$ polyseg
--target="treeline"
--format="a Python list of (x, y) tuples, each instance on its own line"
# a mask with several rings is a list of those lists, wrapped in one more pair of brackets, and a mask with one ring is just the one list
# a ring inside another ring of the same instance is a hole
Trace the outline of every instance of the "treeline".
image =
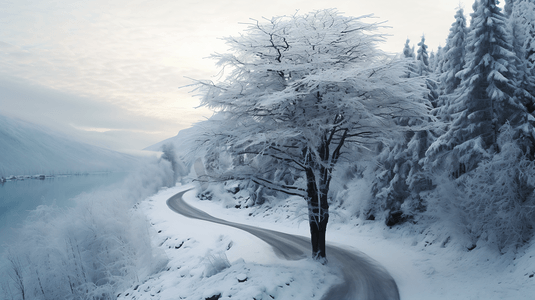
[(438, 120), (432, 130), (407, 133), (403, 142), (387, 146), (377, 158), (385, 170), (374, 181), (375, 202), (370, 213), (385, 209), (389, 211), (388, 220), (391, 224), (410, 219), (423, 212), (438, 214), (439, 219), (454, 220), (474, 245), (481, 240), (489, 242), (502, 250), (524, 244), (532, 238), (535, 215), (533, 188), (535, 183), (533, 115), (535, 94), (534, 46), (535, 4), (531, 1), (507, 1), (504, 14), (494, 0), (481, 0), (474, 3), (469, 28), (462, 8), (457, 11), (444, 48), (439, 48), (436, 55), (428, 55), (424, 37), (419, 41), (416, 56), (407, 41), (402, 56), (411, 63), (406, 76), (421, 76), (427, 79), (428, 96), (433, 106), (433, 114)]

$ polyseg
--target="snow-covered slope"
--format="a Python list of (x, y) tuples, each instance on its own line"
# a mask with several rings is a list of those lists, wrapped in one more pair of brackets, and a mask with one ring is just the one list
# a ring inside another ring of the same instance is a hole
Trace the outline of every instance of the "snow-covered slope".
[(180, 130), (176, 136), (169, 138), (148, 147), (142, 150), (155, 151), (161, 151), (164, 145), (173, 145), (175, 149), (179, 155), (186, 155), (194, 141), (198, 137), (201, 132), (200, 125), (196, 123), (194, 126), (181, 130)]
[[(123, 300), (163, 300), (180, 299), (189, 300), (212, 299), (266, 299), (318, 300), (338, 278), (329, 268), (318, 263), (309, 258), (295, 261), (287, 261), (276, 256), (271, 247), (257, 238), (241, 230), (197, 220), (189, 219), (170, 210), (166, 204), (166, 200), (177, 193), (193, 186), (189, 185), (163, 190), (139, 204), (139, 208), (146, 214), (157, 234), (153, 236), (153, 243), (163, 250), (170, 261), (165, 269), (151, 276), (148, 280), (135, 285), (121, 293), (117, 298)], [(186, 200), (195, 201), (195, 191), (185, 195)]]
[[(166, 268), (141, 284), (136, 284), (122, 293), (118, 298), (123, 300), (220, 299), (312, 299), (319, 299), (332, 282), (333, 270), (320, 265), (308, 259), (292, 262), (286, 262), (275, 256), (271, 248), (260, 240), (239, 230), (202, 221), (188, 219), (169, 210), (166, 204), (167, 199), (189, 186), (180, 186), (164, 190), (142, 202), (140, 206), (158, 233), (153, 242), (162, 249), (170, 260)], [(487, 248), (479, 247), (471, 251), (455, 246), (453, 242), (446, 245), (433, 241), (431, 236), (414, 232), (409, 225), (389, 229), (383, 222), (365, 221), (354, 218), (344, 220), (336, 215), (328, 227), (328, 242), (341, 247), (364, 252), (386, 268), (395, 279), (400, 290), (400, 299), (415, 300), (474, 300), (478, 299), (493, 300), (513, 299), (518, 300), (532, 300), (535, 293), (535, 244), (527, 245), (515, 254), (501, 255)], [(306, 209), (306, 204), (301, 198), (293, 197), (263, 206), (236, 209), (232, 194), (215, 193), (212, 201), (201, 201), (193, 192), (185, 195), (185, 200), (190, 204), (216, 217), (244, 224), (305, 236), (309, 235), (306, 215), (299, 212)], [(215, 275), (209, 276), (205, 274), (214, 269), (214, 257), (221, 257), (226, 263)]]
[(177, 135), (173, 137), (164, 140), (148, 147), (142, 150), (155, 151), (162, 151), (162, 147), (165, 145), (172, 145), (174, 148), (177, 155), (187, 163), (193, 161), (203, 154), (198, 151), (203, 151), (203, 150), (195, 148), (199, 140), (204, 138), (203, 136), (210, 130), (206, 127), (213, 126), (207, 122), (222, 120), (223, 116), (219, 114), (215, 114), (205, 121), (199, 122), (188, 128), (179, 131)]
[(132, 156), (78, 142), (45, 128), (20, 120), (10, 118), (0, 115), (0, 176), (67, 173), (86, 172), (127, 170), (139, 160)]

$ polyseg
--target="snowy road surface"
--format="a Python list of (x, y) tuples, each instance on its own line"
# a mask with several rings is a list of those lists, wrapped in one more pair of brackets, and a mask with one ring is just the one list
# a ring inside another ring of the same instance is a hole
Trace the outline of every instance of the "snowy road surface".
[[(327, 255), (329, 259), (329, 264), (340, 268), (344, 281), (340, 284), (332, 287), (322, 299), (326, 300), (399, 300), (399, 293), (396, 283), (387, 271), (363, 253), (348, 250), (327, 244)], [(233, 227), (243, 230), (259, 238), (272, 246), (277, 255), (289, 260), (298, 260), (306, 257), (305, 253), (310, 252), (310, 240), (304, 237), (232, 222), (216, 218), (185, 203), (182, 197), (189, 189), (178, 193), (167, 200), (167, 204), (171, 210), (187, 217)]]

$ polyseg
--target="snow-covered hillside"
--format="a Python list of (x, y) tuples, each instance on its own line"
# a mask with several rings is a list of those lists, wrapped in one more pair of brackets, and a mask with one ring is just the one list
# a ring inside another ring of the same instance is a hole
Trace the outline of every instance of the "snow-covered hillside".
[[(153, 243), (159, 245), (170, 260), (166, 268), (150, 277), (147, 281), (134, 285), (120, 294), (118, 298), (126, 300), (141, 299), (262, 299), (318, 299), (333, 281), (333, 265), (329, 264), (325, 267), (313, 262), (310, 258), (294, 262), (285, 261), (275, 256), (271, 248), (262, 241), (239, 230), (202, 221), (188, 219), (169, 210), (166, 204), (167, 198), (191, 186), (179, 186), (166, 189), (142, 202), (139, 207), (146, 213), (158, 235), (153, 237)], [(338, 216), (330, 223), (328, 231), (328, 241), (333, 244), (367, 254), (387, 269), (395, 279), (400, 290), (401, 299), (466, 300), (478, 299), (495, 300), (511, 299), (522, 300), (532, 299), (535, 292), (534, 274), (535, 245), (527, 245), (514, 256), (502, 255), (483, 247), (469, 251), (452, 243), (444, 245), (432, 234), (417, 234), (410, 225), (389, 228), (381, 222), (366, 221), (355, 218), (344, 219)], [(258, 207), (234, 209), (236, 202), (232, 194), (218, 193), (213, 197), (213, 201), (200, 201), (192, 191), (184, 197), (193, 206), (219, 218), (293, 234), (307, 236), (309, 232), (305, 214), (300, 213), (306, 204), (302, 199), (295, 197)], [(213, 275), (215, 257), (225, 262), (225, 266), (218, 268)]]
[(138, 159), (132, 156), (120, 153), (75, 141), (56, 132), (24, 121), (0, 115), (0, 176), (19, 175), (47, 174), (107, 171), (129, 170)]
[[(142, 150), (153, 151), (162, 151), (162, 147), (165, 145), (172, 145), (176, 152), (176, 154), (183, 158), (189, 155), (191, 151), (195, 144), (195, 142), (200, 136), (206, 132), (206, 131), (202, 122), (193, 125), (193, 126), (179, 131), (177, 135), (159, 142)], [(213, 120), (217, 118), (217, 116), (214, 116), (209, 119)]]

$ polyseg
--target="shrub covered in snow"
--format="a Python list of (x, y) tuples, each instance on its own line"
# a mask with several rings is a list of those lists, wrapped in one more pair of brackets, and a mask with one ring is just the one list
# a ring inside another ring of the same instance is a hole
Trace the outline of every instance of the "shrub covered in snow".
[(513, 137), (514, 132), (510, 126), (505, 125), (498, 139), (498, 144), (501, 151), (491, 158), (480, 163), (476, 169), (454, 180), (444, 180), (438, 184), (443, 186), (435, 192), (436, 198), (430, 198), (431, 212), (437, 215), (443, 220), (449, 219), (457, 224), (457, 229), (468, 236), (474, 245), (479, 241), (492, 245), (503, 251), (523, 245), (532, 238), (535, 225), (535, 162), (531, 160), (524, 154)]
[(143, 166), (140, 171), (132, 174), (119, 186), (113, 186), (107, 189), (79, 195), (74, 199), (77, 203), (76, 207), (64, 209), (52, 206), (40, 206), (33, 212), (18, 233), (18, 239), (8, 246), (6, 257), (0, 271), (0, 296), (6, 299), (115, 299), (118, 291), (126, 288), (165, 266), (167, 261), (165, 255), (151, 245), (151, 231), (144, 214), (136, 209), (136, 203), (154, 193), (161, 187), (173, 184), (173, 176), (170, 163), (164, 160)]

